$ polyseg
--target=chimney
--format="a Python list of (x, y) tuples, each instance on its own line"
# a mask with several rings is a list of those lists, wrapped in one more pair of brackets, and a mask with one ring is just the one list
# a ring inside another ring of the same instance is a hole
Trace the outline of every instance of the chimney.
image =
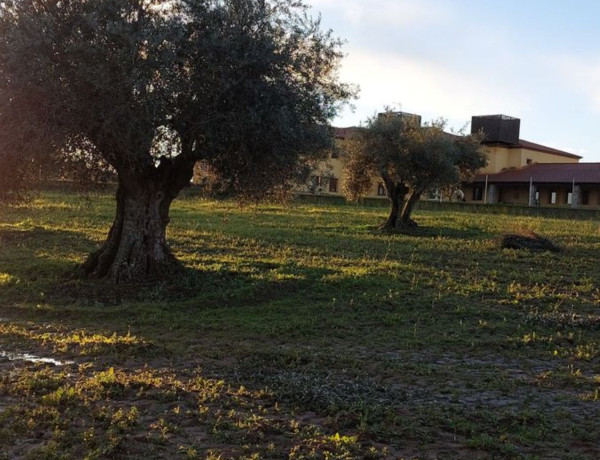
[(518, 145), (520, 132), (520, 119), (504, 115), (486, 115), (482, 116), (472, 116), (471, 133), (476, 133), (483, 130), (485, 137), (483, 143), (500, 143), (512, 145)]

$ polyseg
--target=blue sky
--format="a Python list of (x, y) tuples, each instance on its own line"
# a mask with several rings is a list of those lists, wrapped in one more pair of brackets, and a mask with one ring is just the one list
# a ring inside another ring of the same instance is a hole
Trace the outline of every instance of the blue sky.
[(521, 118), (521, 138), (581, 155), (584, 161), (600, 162), (600, 62), (600, 2), (587, 0), (393, 0), (307, 0), (313, 16), (321, 12), (323, 25), (347, 41), (343, 51), (347, 54), (340, 70), (341, 79), (360, 85), (361, 91), (353, 112), (346, 110), (333, 122), (338, 126), (356, 125), (387, 106), (422, 115), (425, 121), (444, 116), (456, 130), (469, 123), (472, 115), (503, 114)]

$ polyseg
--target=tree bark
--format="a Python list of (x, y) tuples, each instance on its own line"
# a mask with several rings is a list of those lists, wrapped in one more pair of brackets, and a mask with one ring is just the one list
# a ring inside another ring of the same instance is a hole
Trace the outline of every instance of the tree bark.
[(398, 220), (397, 228), (415, 228), (419, 226), (411, 217), (415, 204), (419, 201), (421, 194), (417, 191), (413, 191), (404, 202), (403, 207)]
[(398, 220), (400, 213), (400, 199), (397, 194), (393, 194), (389, 196), (391, 207), (389, 216), (388, 216), (387, 220), (380, 225), (380, 229), (385, 230), (392, 230), (396, 229), (396, 224)]
[(180, 265), (170, 249), (166, 239), (166, 228), (169, 221), (169, 208), (177, 193), (173, 194), (167, 187), (160, 186), (160, 182), (137, 180), (126, 182), (120, 178), (116, 197), (117, 205), (116, 216), (105, 242), (98, 250), (91, 254), (80, 268), (83, 275), (90, 278), (104, 279), (115, 284), (143, 282), (177, 270)]
[(380, 229), (389, 231), (397, 230), (402, 228), (401, 215), (401, 211), (404, 209), (402, 205), (408, 192), (408, 188), (402, 183), (397, 184), (390, 180), (384, 177), (384, 181), (386, 185), (387, 195), (391, 206), (390, 213), (386, 221), (380, 225)]

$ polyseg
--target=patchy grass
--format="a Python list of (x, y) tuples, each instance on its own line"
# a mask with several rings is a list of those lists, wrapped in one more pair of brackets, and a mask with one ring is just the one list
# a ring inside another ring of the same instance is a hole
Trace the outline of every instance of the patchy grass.
[[(168, 240), (187, 270), (175, 279), (146, 286), (116, 287), (70, 278), (70, 273), (105, 237), (114, 212), (111, 196), (101, 195), (91, 201), (49, 192), (27, 206), (0, 207), (0, 458), (132, 458), (273, 459), (517, 457), (598, 458), (600, 423), (600, 227), (596, 222), (455, 212), (417, 211), (418, 233), (384, 235), (372, 229), (385, 215), (385, 209), (323, 204), (267, 205), (239, 209), (235, 204), (185, 198), (174, 203)], [(540, 233), (562, 247), (561, 253), (524, 251), (498, 248), (499, 235), (527, 231)], [(67, 364), (59, 366), (17, 358), (50, 357)]]

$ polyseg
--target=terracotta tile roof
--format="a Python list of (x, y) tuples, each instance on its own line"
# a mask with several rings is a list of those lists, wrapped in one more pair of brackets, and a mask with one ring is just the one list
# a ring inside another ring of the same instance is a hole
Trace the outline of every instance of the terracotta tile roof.
[[(488, 174), (488, 183), (529, 183), (531, 178), (534, 183), (572, 183), (574, 179), (576, 184), (600, 184), (600, 163), (538, 163), (514, 169), (510, 169), (493, 174)], [(486, 174), (478, 174), (475, 178), (474, 182), (485, 182)]]

